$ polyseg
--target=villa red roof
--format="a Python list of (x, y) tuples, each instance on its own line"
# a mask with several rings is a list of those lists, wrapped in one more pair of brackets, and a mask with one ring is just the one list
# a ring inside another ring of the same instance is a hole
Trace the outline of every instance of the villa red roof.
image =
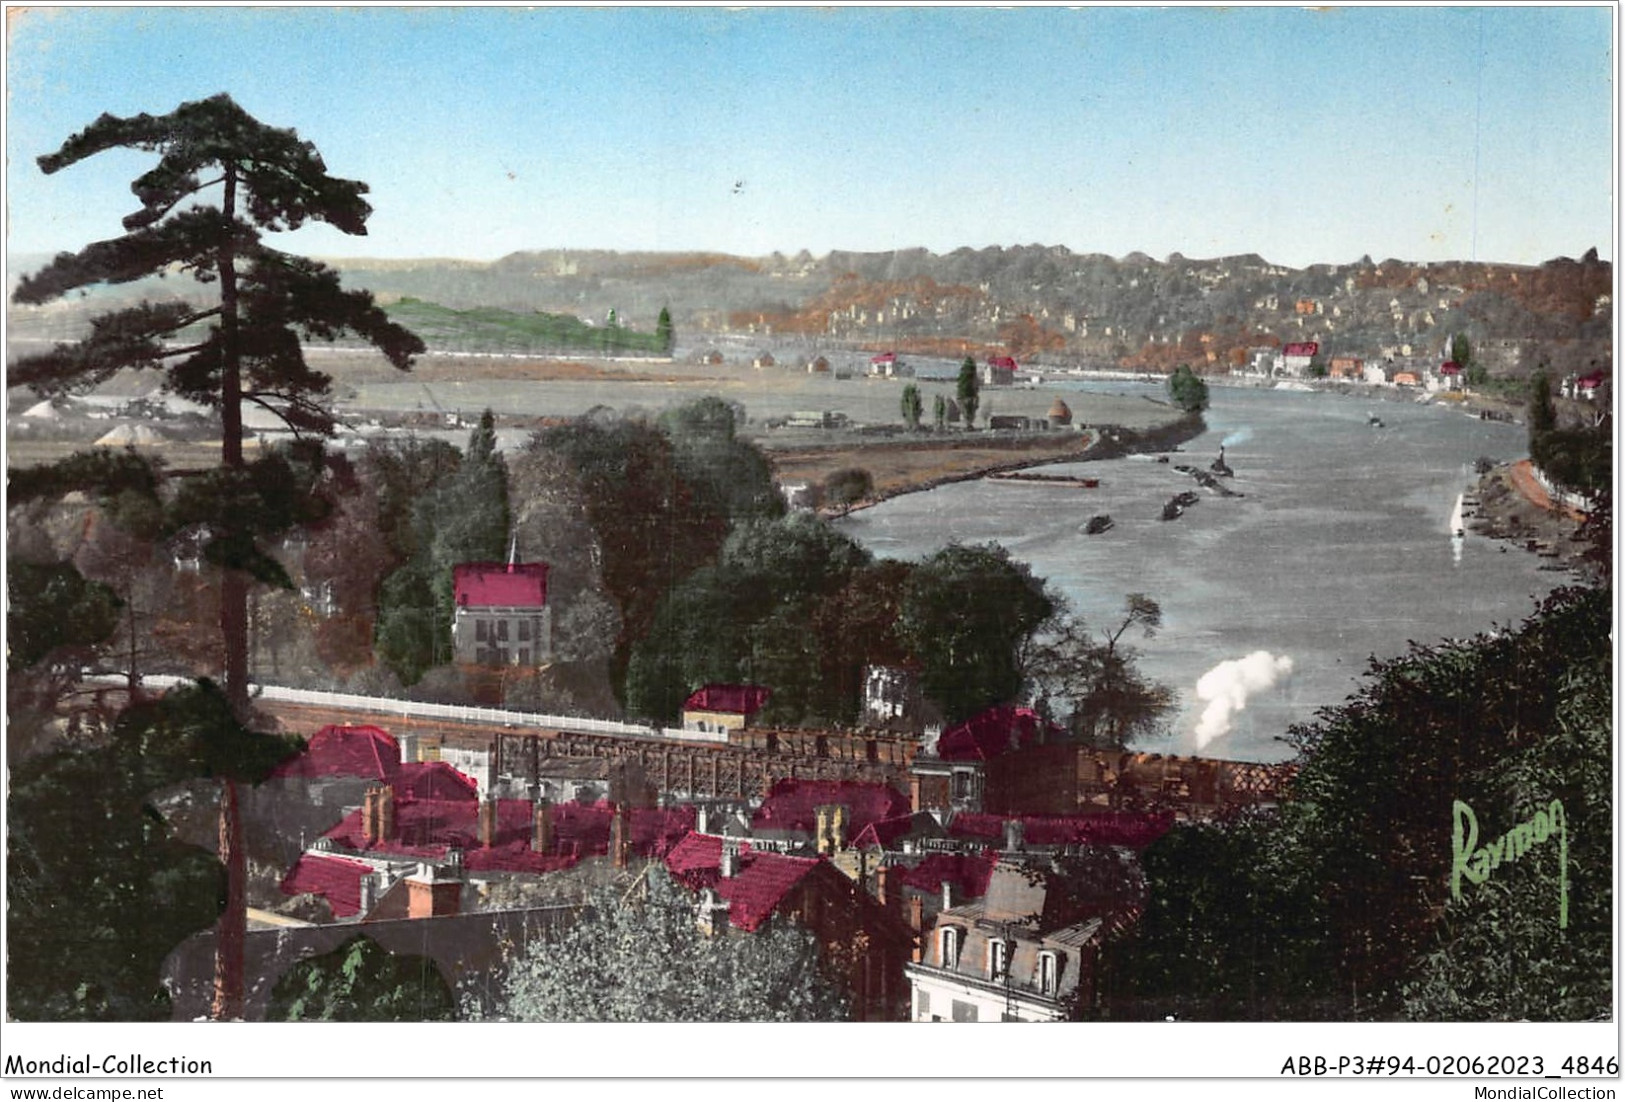
[(548, 565), (544, 563), (505, 563), (479, 562), (458, 564), (453, 569), (454, 597), (457, 607), (500, 607), (541, 608), (547, 604), (547, 581)]
[(986, 710), (943, 732), (938, 740), (937, 751), (940, 758), (947, 761), (985, 761), (1011, 751), (1064, 737), (1065, 732), (1057, 726), (1044, 720), (1030, 708), (1001, 705)]
[(1605, 375), (1601, 372), (1596, 372), (1580, 377), (1577, 382), (1581, 388), (1590, 389), (1595, 389), (1601, 386), (1605, 379)]
[(771, 690), (761, 686), (719, 684), (708, 684), (693, 693), (684, 703), (683, 711), (702, 711), (750, 716), (764, 706), (771, 694)]
[(345, 858), (306, 853), (302, 855), (281, 882), (281, 890), (288, 895), (315, 894), (326, 899), (336, 919), (356, 915), (360, 909), (360, 885), (362, 877), (371, 871), (371, 865)]
[(382, 780), (392, 779), (400, 767), (401, 752), (398, 742), (383, 729), (373, 726), (328, 725), (322, 728), (311, 738), (304, 753), (277, 766), (271, 776), (307, 778), (345, 776)]
[[(392, 838), (370, 843), (364, 836), (359, 809), (323, 835), (343, 849), (380, 856), (432, 860), (442, 859), (451, 848), (462, 852), (465, 869), (539, 873), (569, 867), (583, 858), (608, 854), (614, 808), (605, 800), (587, 806), (573, 801), (553, 805), (554, 842), (547, 853), (533, 851), (534, 805), (530, 800), (506, 799), (497, 801), (497, 824), (492, 846), (480, 844), (478, 799), (397, 799), (394, 810), (395, 828)], [(646, 857), (662, 855), (694, 827), (693, 807), (628, 810), (633, 854)]]
[(895, 362), (896, 358), (896, 352), (886, 352), (872, 357), (870, 362), (878, 364)]
[(753, 850), (747, 843), (741, 843), (739, 869), (734, 877), (720, 877), (723, 838), (691, 832), (666, 855), (666, 865), (673, 875), (691, 889), (712, 888), (729, 906), (729, 918), (732, 925), (746, 931), (755, 931), (768, 919), (796, 886), (819, 866), (821, 860)]
[(931, 853), (913, 867), (895, 866), (899, 871), (899, 884), (923, 891), (937, 892), (945, 880), (955, 888), (955, 899), (960, 901), (974, 899), (985, 895), (992, 871), (999, 859), (998, 853), (990, 849), (975, 854)]
[(477, 782), (444, 762), (414, 762), (401, 764), (394, 782), (398, 798), (402, 796), (415, 800), (456, 800), (477, 801), (479, 797)]
[(997, 369), (1013, 371), (1018, 370), (1018, 365), (1015, 359), (1009, 356), (995, 356), (988, 359), (989, 365)]
[(1013, 819), (1022, 822), (1024, 843), (1032, 845), (1093, 845), (1143, 848), (1166, 833), (1173, 825), (1174, 817), (1171, 812), (1102, 812), (1098, 813), (1058, 816), (1026, 816), (1010, 817), (979, 813), (962, 813), (954, 817), (948, 827), (950, 836), (1002, 842), (1005, 834), (1005, 823)]
[(1296, 342), (1283, 345), (1282, 350), (1283, 355), (1311, 357), (1315, 356), (1319, 350), (1318, 342)]
[(777, 781), (752, 817), (752, 829), (809, 832), (816, 830), (816, 808), (825, 805), (845, 805), (848, 809), (846, 836), (852, 840), (872, 824), (902, 816), (906, 827), (911, 810), (909, 797), (882, 782), (816, 781), (790, 778)]
[(1459, 375), (1462, 371), (1461, 365), (1454, 361), (1447, 361), (1442, 364), (1440, 368), (1440, 373), (1444, 375)]

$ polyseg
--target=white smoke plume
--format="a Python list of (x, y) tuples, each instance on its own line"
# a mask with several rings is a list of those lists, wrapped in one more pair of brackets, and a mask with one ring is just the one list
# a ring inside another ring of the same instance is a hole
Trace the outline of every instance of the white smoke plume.
[(1251, 426), (1244, 426), (1227, 434), (1221, 441), (1221, 446), (1232, 447), (1249, 441), (1253, 435), (1253, 430)]
[(1242, 658), (1223, 661), (1201, 676), (1196, 685), (1197, 696), (1207, 704), (1195, 729), (1198, 750), (1204, 748), (1213, 740), (1229, 733), (1232, 728), (1235, 714), (1245, 708), (1250, 695), (1269, 689), (1290, 677), (1294, 661), (1288, 656), (1275, 656), (1260, 649)]

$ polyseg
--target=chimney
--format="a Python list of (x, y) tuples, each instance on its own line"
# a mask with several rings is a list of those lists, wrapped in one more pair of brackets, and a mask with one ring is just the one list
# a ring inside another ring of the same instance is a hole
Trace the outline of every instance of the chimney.
[(408, 918), (416, 919), (458, 914), (460, 909), (461, 881), (441, 874), (433, 865), (421, 864), (417, 873), (406, 878), (408, 902)]
[(710, 833), (709, 828), (710, 813), (708, 807), (701, 805), (696, 810), (696, 823), (694, 828), (697, 833), (704, 834)]
[(910, 774), (910, 803), (911, 811), (917, 813), (922, 810), (922, 778), (916, 774)]
[(876, 871), (876, 900), (883, 908), (892, 909), (897, 901), (892, 883), (895, 874), (890, 866), (882, 864)]
[(1018, 819), (1010, 819), (1005, 822), (1005, 851), (1010, 852), (1022, 852), (1024, 845), (1024, 823)]
[(941, 883), (941, 909), (945, 911), (954, 907), (953, 894), (953, 885), (951, 881), (943, 880)]
[(831, 853), (832, 844), (830, 814), (832, 808), (826, 805), (815, 806), (815, 844), (816, 852), (820, 855), (826, 855)]
[(507, 573), (511, 574), (515, 573), (517, 560), (517, 534), (515, 533), (511, 539), (509, 556), (507, 566)]
[(610, 847), (612, 860), (614, 867), (623, 869), (629, 867), (631, 860), (631, 834), (625, 805), (616, 805), (611, 823)]
[(533, 829), (532, 848), (535, 852), (544, 854), (551, 851), (555, 843), (554, 828), (554, 815), (552, 802), (544, 797), (534, 801), (533, 814)]
[(389, 840), (394, 835), (394, 792), (389, 784), (371, 785), (365, 790), (362, 819), (363, 835), (366, 842), (372, 844)]
[(360, 897), (359, 902), (359, 917), (364, 920), (376, 905), (379, 885), (379, 875), (375, 870), (362, 875), (359, 882)]
[(923, 906), (923, 899), (917, 895), (909, 898), (908, 903), (908, 924), (915, 933), (915, 942), (912, 956), (915, 962), (919, 962), (922, 958), (921, 936), (924, 927)]
[(495, 797), (487, 797), (481, 800), (478, 811), (478, 832), (480, 844), (484, 848), (491, 848), (496, 842), (498, 826), (498, 805)]
[(832, 852), (844, 851), (847, 847), (848, 808), (844, 805), (834, 805), (831, 809), (831, 816), (830, 829)]
[(732, 878), (739, 874), (740, 863), (740, 845), (737, 840), (730, 838), (724, 838), (719, 861), (719, 876), (724, 879)]

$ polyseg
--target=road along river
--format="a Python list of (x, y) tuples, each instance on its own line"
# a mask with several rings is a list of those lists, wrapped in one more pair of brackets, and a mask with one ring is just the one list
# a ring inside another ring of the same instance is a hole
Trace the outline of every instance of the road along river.
[[(1141, 749), (1274, 761), (1291, 756), (1279, 735), (1351, 695), (1371, 656), (1395, 657), (1413, 640), (1428, 643), (1518, 623), (1565, 576), (1540, 569), (1542, 558), (1459, 529), (1452, 520), (1478, 457), (1507, 460), (1527, 451), (1523, 427), (1479, 420), (1453, 409), (1312, 392), (1214, 387), (1207, 431), (1164, 464), (1149, 456), (1044, 467), (1044, 474), (1098, 477), (1095, 489), (1049, 482), (978, 480), (896, 498), (841, 520), (842, 529), (880, 556), (918, 559), (950, 542), (999, 542), (1067, 597), (1092, 625), (1107, 625), (1129, 592), (1143, 592), (1161, 603), (1165, 623), (1154, 638), (1137, 640), (1142, 671), (1174, 689), (1179, 701), (1168, 736)], [(1175, 469), (1181, 463), (1207, 470), (1221, 447), (1234, 476), (1220, 481), (1242, 497), (1218, 497)], [(1129, 383), (1070, 383), (1076, 390), (1158, 396), (1158, 389)], [(1175, 520), (1161, 520), (1164, 505), (1174, 494), (1195, 489), (1202, 498)], [(1093, 536), (1083, 530), (1096, 514), (1110, 514), (1114, 527)]]

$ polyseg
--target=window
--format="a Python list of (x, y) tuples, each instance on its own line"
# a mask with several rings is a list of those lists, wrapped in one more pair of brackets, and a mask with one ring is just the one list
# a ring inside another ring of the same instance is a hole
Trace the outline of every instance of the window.
[(508, 621), (499, 619), (496, 623), (496, 639), (500, 641), (505, 641), (509, 638), (508, 631)]
[(951, 968), (957, 966), (959, 954), (961, 931), (955, 927), (945, 927), (940, 933), (939, 963), (942, 968)]
[(523, 666), (530, 664), (530, 649), (527, 647), (520, 647), (518, 653), (518, 664)]
[(1044, 951), (1039, 954), (1039, 962), (1038, 979), (1040, 993), (1046, 995), (1054, 995), (1057, 990), (1059, 967), (1057, 955), (1054, 951)]
[(978, 1022), (978, 1014), (976, 1004), (954, 999), (952, 1003), (952, 1020), (956, 1022)]
[(930, 1009), (931, 1001), (929, 992), (925, 990), (916, 990), (915, 995), (916, 1001), (915, 1020), (920, 1021), (931, 1020)]
[(990, 979), (996, 982), (1002, 981), (1007, 977), (1009, 958), (1009, 944), (1001, 939), (994, 939), (989, 941), (989, 953), (988, 962)]
[(487, 641), (489, 637), (489, 626), (487, 621), (482, 619), (476, 619), (475, 624), (475, 637), (476, 641), (481, 642)]
[(517, 638), (521, 641), (529, 641), (531, 637), (531, 621), (528, 619), (520, 619), (517, 625)]

